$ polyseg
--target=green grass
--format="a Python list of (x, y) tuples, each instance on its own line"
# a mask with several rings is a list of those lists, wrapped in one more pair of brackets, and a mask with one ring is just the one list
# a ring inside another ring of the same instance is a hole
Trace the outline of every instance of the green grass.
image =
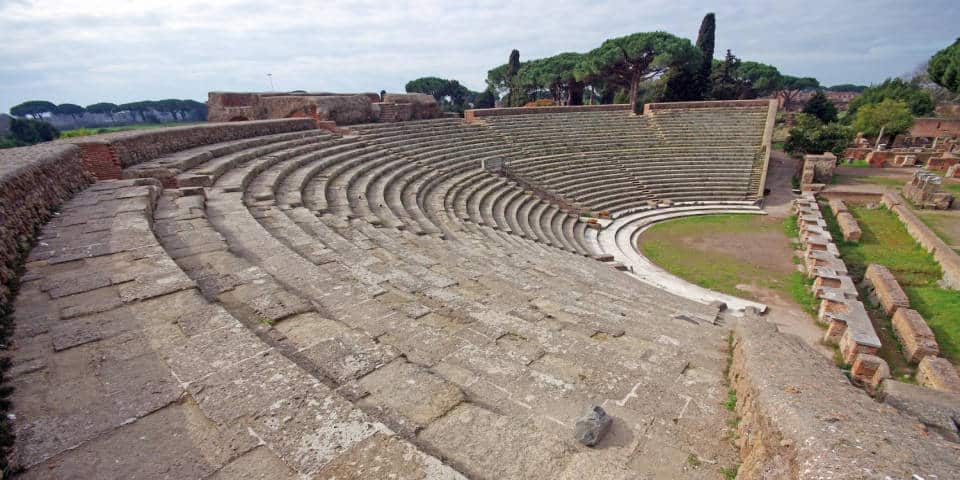
[[(834, 217), (828, 205), (824, 203), (821, 207), (828, 225), (847, 267), (855, 281), (860, 281), (869, 263), (878, 263), (889, 268), (905, 291), (911, 302), (911, 307), (920, 313), (934, 332), (941, 349), (941, 355), (955, 363), (960, 363), (960, 292), (941, 288), (936, 284), (942, 277), (940, 266), (910, 235), (894, 213), (883, 207), (871, 208), (858, 204), (847, 204), (862, 229), (861, 240), (855, 244), (843, 240)], [(878, 309), (870, 309), (884, 347), (879, 354), (890, 363), (891, 370), (896, 373), (908, 369), (898, 351), (899, 346), (889, 321)]]
[[(944, 182), (942, 186), (942, 190), (945, 191), (950, 192), (954, 194), (960, 195), (960, 183), (950, 182)], [(954, 201), (957, 202), (956, 198)]]
[(749, 292), (738, 289), (737, 285), (744, 284), (746, 279), (754, 279), (759, 287), (783, 290), (785, 280), (778, 277), (771, 277), (770, 273), (758, 266), (752, 265), (732, 256), (719, 253), (708, 253), (689, 247), (678, 245), (676, 239), (701, 236), (704, 232), (719, 233), (746, 233), (774, 227), (759, 222), (760, 217), (752, 215), (722, 214), (689, 217), (658, 223), (644, 233), (645, 240), (640, 243), (641, 252), (652, 261), (673, 274), (706, 288), (737, 296), (749, 296)]
[(95, 128), (81, 128), (62, 131), (59, 138), (68, 138), (93, 135), (105, 133), (133, 130), (164, 128), (182, 126), (195, 125), (202, 122), (169, 122), (160, 124), (139, 124), (115, 127)]
[(868, 162), (864, 159), (859, 159), (857, 160), (853, 160), (849, 163), (845, 162), (841, 166), (860, 167), (869, 168), (870, 166)]
[(903, 187), (907, 181), (903, 179), (881, 176), (863, 176), (841, 175), (834, 175), (834, 183), (845, 184), (871, 184), (884, 186)]
[(729, 411), (734, 411), (736, 406), (737, 400), (737, 392), (733, 389), (729, 389), (726, 400), (724, 402), (724, 407)]
[(725, 480), (735, 480), (737, 476), (739, 467), (737, 465), (733, 467), (721, 467), (720, 472)]
[(771, 144), (772, 149), (775, 150), (783, 151), (785, 143), (785, 141), (773, 141)]

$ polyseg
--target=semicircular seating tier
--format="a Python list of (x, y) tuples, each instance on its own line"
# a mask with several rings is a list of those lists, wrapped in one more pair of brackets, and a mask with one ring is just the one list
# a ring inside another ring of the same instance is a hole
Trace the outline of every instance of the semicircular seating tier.
[[(415, 478), (578, 478), (626, 478), (670, 470), (674, 478), (703, 478), (703, 472), (685, 468), (691, 454), (718, 466), (736, 464), (738, 455), (729, 440), (724, 369), (729, 331), (717, 306), (685, 298), (617, 271), (591, 257), (604, 258), (597, 232), (568, 204), (578, 202), (619, 212), (645, 207), (647, 200), (752, 201), (756, 196), (759, 112), (745, 107), (721, 115), (714, 110), (632, 117), (622, 113), (520, 115), (468, 123), (455, 119), (352, 126), (346, 135), (299, 128), (234, 138), (224, 134), (211, 141), (177, 139), (176, 146), (152, 144), (152, 158), (121, 159), (124, 180), (101, 181), (66, 203), (31, 255), (17, 305), (14, 365), (15, 405), (31, 405), (17, 414), (17, 460), (30, 479), (66, 472), (97, 477), (199, 477), (221, 471), (228, 479), (264, 467), (277, 477), (363, 478), (363, 472), (418, 468)], [(596, 451), (577, 445), (571, 433), (577, 417), (591, 404), (601, 405), (617, 418), (616, 447)], [(575, 165), (593, 164), (579, 179), (619, 171), (628, 179), (605, 179), (610, 195), (563, 185)], [(149, 442), (157, 461), (89, 464), (101, 455), (141, 456), (150, 431), (178, 442)], [(482, 167), (486, 160), (507, 158), (533, 180), (493, 174)], [(533, 165), (560, 173), (548, 195), (528, 185), (541, 179)], [(108, 139), (79, 146), (85, 152), (126, 152)], [(669, 178), (668, 149), (675, 150), (673, 171), (691, 177), (684, 181)], [(739, 141), (704, 140), (747, 130)], [(705, 186), (700, 175), (719, 178), (730, 169), (729, 179)], [(636, 461), (639, 457), (663, 459), (674, 466)], [(626, 190), (660, 174), (664, 180)], [(75, 402), (55, 401), (70, 392)]]

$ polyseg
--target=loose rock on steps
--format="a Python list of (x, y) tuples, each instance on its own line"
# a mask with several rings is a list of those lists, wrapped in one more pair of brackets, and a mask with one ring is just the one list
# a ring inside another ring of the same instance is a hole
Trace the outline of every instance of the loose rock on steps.
[(609, 429), (612, 423), (612, 419), (600, 406), (594, 405), (588, 409), (586, 413), (581, 417), (577, 419), (575, 426), (575, 438), (581, 443), (588, 446), (592, 446), (596, 445)]

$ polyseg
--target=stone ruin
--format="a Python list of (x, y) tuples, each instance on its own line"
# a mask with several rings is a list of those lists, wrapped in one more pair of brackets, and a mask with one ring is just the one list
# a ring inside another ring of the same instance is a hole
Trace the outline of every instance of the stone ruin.
[(836, 165), (837, 160), (835, 155), (829, 152), (820, 155), (804, 154), (800, 182), (802, 191), (818, 191), (831, 182)]
[(318, 127), (331, 129), (339, 125), (348, 125), (375, 122), (396, 122), (439, 118), (444, 116), (433, 96), (419, 93), (391, 94), (380, 95), (375, 93), (347, 94), (294, 92), (285, 93), (275, 92), (253, 93), (229, 92), (208, 92), (208, 122), (263, 120), (300, 117), (312, 118), (317, 121)]
[[(876, 355), (882, 345), (865, 306), (858, 298), (859, 293), (826, 229), (817, 201), (812, 193), (806, 193), (795, 201), (801, 244), (805, 247), (804, 262), (808, 276), (814, 278), (813, 293), (821, 301), (817, 320), (827, 328), (823, 338), (824, 343), (838, 345), (843, 361), (851, 365), (851, 380), (872, 395), (882, 395), (885, 385), (892, 382), (887, 362)], [(932, 331), (919, 313), (910, 308), (910, 301), (889, 269), (881, 265), (870, 264), (860, 286), (867, 292), (869, 301), (879, 306), (884, 315), (891, 317), (894, 332), (903, 347), (902, 352), (907, 361), (919, 365), (917, 379), (919, 385), (952, 394), (960, 392), (960, 378), (948, 360), (938, 358), (939, 347)], [(843, 202), (832, 198), (829, 202), (833, 211), (849, 214)], [(897, 401), (904, 401), (903, 393)], [(937, 424), (949, 426), (949, 422)]]
[(903, 195), (911, 201), (919, 208), (928, 209), (949, 209), (953, 201), (953, 197), (950, 193), (941, 191), (943, 179), (933, 173), (922, 171), (917, 171), (909, 183), (904, 186)]
[[(902, 479), (917, 474), (956, 477), (960, 466), (951, 437), (917, 430), (918, 418), (879, 408), (823, 356), (747, 308), (737, 311), (614, 270), (596, 231), (576, 215), (483, 168), (485, 158), (509, 158), (524, 179), (617, 219), (637, 209), (683, 216), (710, 201), (719, 206), (752, 205), (764, 187), (758, 171), (766, 166), (754, 139), (773, 126), (774, 108), (751, 102), (727, 102), (706, 110), (674, 105), (646, 118), (615, 111), (525, 111), (468, 124), (458, 119), (353, 125), (350, 134), (318, 130), (314, 118), (233, 122), (88, 137), (0, 152), (0, 213), (16, 222), (1, 229), (3, 265), (14, 265), (31, 231), (40, 234), (22, 272), (13, 316), (17, 327), (10, 341), (11, 426), (17, 437), (10, 461), (23, 469), (22, 478), (260, 478), (537, 479), (716, 478), (722, 467), (740, 465), (739, 479), (769, 478), (769, 472), (802, 472), (811, 477), (853, 478), (867, 471)], [(809, 262), (817, 263), (821, 295), (843, 302), (853, 293), (822, 222), (812, 210), (803, 215)], [(867, 372), (870, 344), (854, 310), (832, 314), (847, 326), (839, 341)], [(671, 148), (649, 149), (664, 133), (698, 158), (679, 163)], [(713, 168), (737, 171), (725, 185), (707, 181)], [(730, 387), (737, 390), (736, 415), (724, 408)], [(732, 152), (729, 161), (717, 161), (717, 144)], [(585, 162), (601, 146), (602, 162)], [(651, 199), (671, 206), (650, 210)]]

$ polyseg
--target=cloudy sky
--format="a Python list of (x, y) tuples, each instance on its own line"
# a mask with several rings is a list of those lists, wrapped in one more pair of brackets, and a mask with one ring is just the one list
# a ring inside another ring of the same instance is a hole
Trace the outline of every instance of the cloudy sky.
[(824, 84), (877, 82), (910, 71), (960, 35), (960, 0), (880, 0), (728, 1), (716, 6), (690, 0), (541, 1), (491, 0), (469, 1), (373, 1), (129, 0), (0, 0), (0, 112), (31, 98), (85, 105), (103, 100), (119, 103), (143, 99), (188, 98), (204, 101), (209, 90), (259, 91), (271, 89), (267, 73), (271, 73), (277, 90), (356, 91), (401, 91), (407, 80), (430, 75), (457, 79), (474, 89), (481, 89), (486, 70), (505, 62), (510, 50), (517, 47), (523, 60), (569, 51), (587, 51), (608, 38), (640, 31), (664, 30), (693, 40), (703, 14), (711, 10), (717, 13), (716, 51), (719, 58), (728, 47), (741, 58), (773, 64), (786, 74), (817, 77)]

